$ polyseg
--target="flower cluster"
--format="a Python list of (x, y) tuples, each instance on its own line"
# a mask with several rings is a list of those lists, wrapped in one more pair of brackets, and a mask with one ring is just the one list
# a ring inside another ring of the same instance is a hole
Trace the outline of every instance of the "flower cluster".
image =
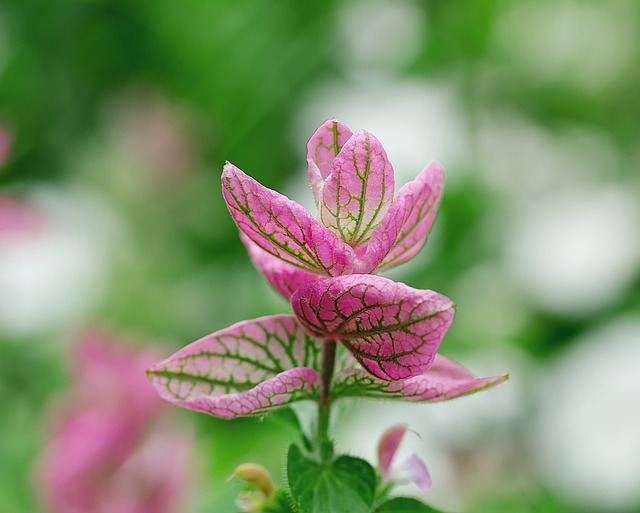
[(277, 315), (244, 321), (200, 339), (149, 369), (150, 378), (163, 398), (178, 405), (222, 417), (257, 414), (303, 399), (319, 400), (323, 393), (321, 352), (326, 341), (338, 341), (347, 350), (340, 353), (330, 387), (331, 400), (347, 396), (363, 396), (429, 402), (442, 401), (490, 387), (506, 380), (506, 376), (477, 378), (457, 364), (436, 352), (453, 319), (455, 306), (449, 299), (431, 290), (419, 290), (373, 274), (411, 259), (424, 245), (442, 195), (444, 177), (442, 167), (433, 161), (414, 179), (394, 194), (394, 171), (380, 142), (365, 129), (353, 132), (338, 120), (328, 120), (314, 134), (307, 145), (308, 171), (318, 210), (318, 220), (297, 202), (263, 186), (228, 162), (222, 174), (223, 196), (252, 259), (269, 283), (291, 302), (294, 315)]

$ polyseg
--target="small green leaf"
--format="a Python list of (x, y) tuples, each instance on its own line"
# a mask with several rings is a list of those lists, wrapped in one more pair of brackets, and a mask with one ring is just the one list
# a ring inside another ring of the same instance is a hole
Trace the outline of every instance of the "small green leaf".
[(376, 509), (374, 513), (442, 513), (430, 507), (413, 498), (401, 497), (396, 497), (386, 502)]
[(343, 455), (330, 462), (324, 463), (319, 463), (304, 456), (299, 448), (294, 444), (289, 448), (287, 467), (287, 475), (291, 495), (299, 513), (334, 513), (338, 512), (361, 513), (369, 513), (374, 499), (375, 473), (370, 464), (359, 458)]

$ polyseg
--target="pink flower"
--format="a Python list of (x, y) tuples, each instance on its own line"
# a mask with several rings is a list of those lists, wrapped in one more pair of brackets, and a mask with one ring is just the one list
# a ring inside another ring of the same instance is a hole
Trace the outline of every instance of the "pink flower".
[(156, 356), (150, 351), (136, 354), (101, 332), (87, 332), (81, 337), (76, 356), (73, 394), (64, 410), (58, 412), (49, 443), (41, 458), (39, 472), (42, 498), (51, 513), (168, 513), (180, 511), (179, 505), (186, 479), (188, 441), (184, 434), (169, 430), (162, 425), (161, 402), (145, 380), (144, 369)]
[(380, 142), (366, 130), (353, 132), (338, 120), (327, 120), (312, 136), (307, 146), (308, 172), (319, 213), (319, 221), (299, 204), (278, 193), (263, 186), (229, 163), (225, 165), (222, 177), (223, 195), (232, 216), (243, 234), (242, 238), (254, 262), (272, 286), (288, 299), (301, 284), (317, 278), (357, 273), (372, 273), (395, 266), (412, 258), (424, 244), (433, 223), (442, 194), (444, 177), (442, 167), (436, 162), (429, 163), (416, 179), (403, 186), (394, 196), (394, 171)]
[(432, 484), (430, 475), (423, 461), (414, 453), (407, 458), (399, 467), (393, 467), (392, 463), (397, 450), (407, 430), (406, 426), (402, 425), (397, 425), (388, 429), (382, 436), (378, 446), (378, 469), (384, 481), (401, 483), (406, 481), (415, 483), (420, 488), (424, 490), (431, 489)]

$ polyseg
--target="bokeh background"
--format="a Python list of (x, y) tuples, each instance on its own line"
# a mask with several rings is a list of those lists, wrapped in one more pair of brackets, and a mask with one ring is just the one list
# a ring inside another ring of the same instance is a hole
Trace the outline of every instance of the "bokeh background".
[[(19, 227), (0, 231), (0, 511), (50, 512), (39, 488), (38, 470), (58, 412), (73, 391), (72, 366), (79, 332), (98, 325), (140, 349), (153, 347), (165, 356), (201, 336), (242, 319), (290, 310), (251, 266), (221, 197), (219, 175), (227, 159), (260, 181), (311, 207), (305, 160), (305, 141), (326, 118), (337, 117), (352, 128), (367, 128), (382, 141), (395, 168), (397, 186), (413, 178), (431, 158), (442, 162), (447, 172), (446, 194), (427, 247), (410, 263), (387, 274), (415, 287), (436, 289), (458, 303), (457, 319), (440, 349), (479, 375), (510, 373), (511, 380), (493, 391), (434, 406), (345, 402), (335, 425), (341, 448), (372, 459), (377, 438), (390, 425), (406, 422), (417, 434), (401, 450), (418, 452), (429, 465), (436, 489), (421, 498), (448, 511), (527, 512), (640, 512), (640, 4), (635, 0), (350, 0), (325, 2), (225, 0), (4, 0), (0, 5), (0, 201), (21, 208)], [(262, 462), (280, 481), (283, 456), (293, 433), (275, 418), (223, 421), (171, 407), (172, 422), (191, 435), (190, 488), (180, 513), (230, 512), (241, 483), (224, 481), (239, 462)]]

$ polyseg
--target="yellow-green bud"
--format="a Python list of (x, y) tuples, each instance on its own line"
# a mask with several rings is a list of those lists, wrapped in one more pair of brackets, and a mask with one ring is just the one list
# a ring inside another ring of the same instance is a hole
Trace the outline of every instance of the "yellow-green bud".
[(240, 465), (234, 470), (234, 474), (256, 487), (263, 493), (265, 497), (269, 499), (273, 496), (274, 490), (274, 486), (270, 475), (266, 468), (256, 463), (245, 463)]

